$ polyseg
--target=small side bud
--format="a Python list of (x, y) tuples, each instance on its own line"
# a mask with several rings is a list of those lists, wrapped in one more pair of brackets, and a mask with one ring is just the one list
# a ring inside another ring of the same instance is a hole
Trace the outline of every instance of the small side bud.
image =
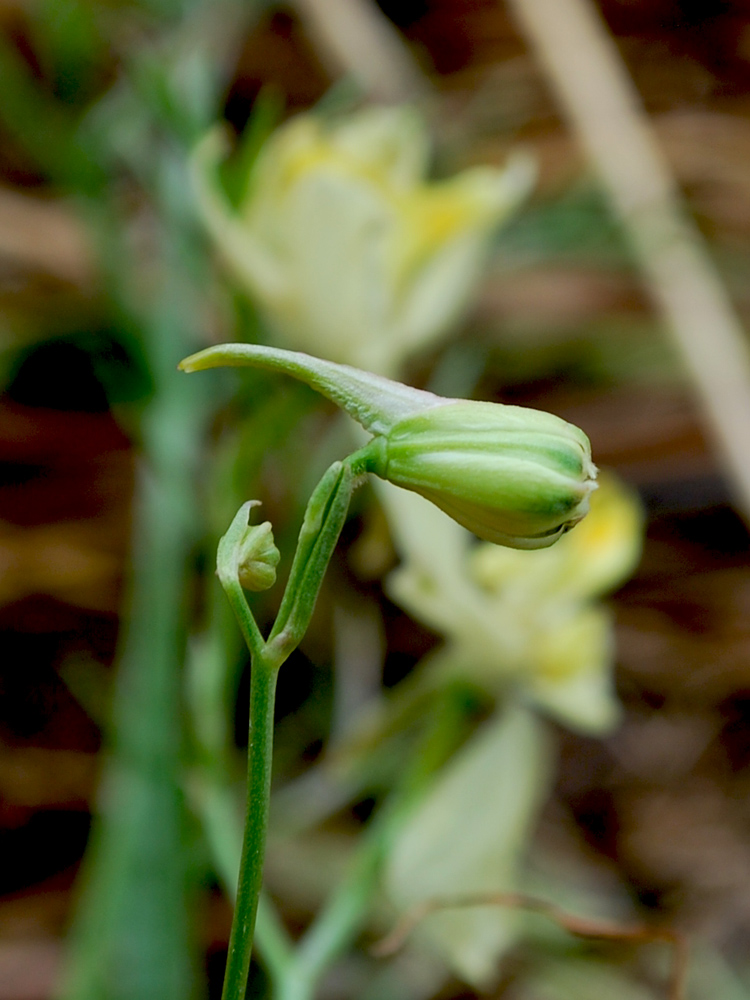
[(248, 526), (239, 544), (237, 567), (237, 575), (240, 583), (244, 589), (252, 591), (262, 591), (272, 587), (276, 579), (276, 568), (280, 559), (280, 553), (274, 542), (272, 524), (267, 521), (258, 525)]

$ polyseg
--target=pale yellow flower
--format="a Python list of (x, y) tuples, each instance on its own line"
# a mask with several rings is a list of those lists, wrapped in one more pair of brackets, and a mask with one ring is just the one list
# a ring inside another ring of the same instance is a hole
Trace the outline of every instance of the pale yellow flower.
[(592, 516), (586, 517), (558, 544), (530, 559), (514, 559), (514, 554), (505, 549), (490, 545), (478, 546), (472, 557), (472, 576), (487, 590), (497, 592), (509, 585), (517, 588), (520, 583), (540, 596), (571, 603), (580, 603), (597, 597), (625, 580), (637, 561), (641, 550), (642, 512), (632, 493), (610, 473), (604, 473), (599, 479), (599, 488), (591, 499)]
[(197, 147), (193, 161), (194, 185), (202, 215), (227, 263), (256, 300), (282, 345), (383, 374), (395, 374), (406, 357), (448, 331), (464, 311), (489, 252), (494, 231), (528, 191), (535, 171), (527, 157), (517, 155), (504, 170), (480, 166), (438, 183), (426, 180), (431, 148), (425, 124), (413, 108), (369, 108), (330, 123), (312, 114), (300, 114), (275, 131), (262, 149), (249, 176), (245, 198), (236, 210), (231, 207), (217, 179), (217, 170), (228, 149), (223, 132), (212, 130)]
[(550, 548), (526, 553), (485, 543), (473, 546), (470, 535), (438, 511), (408, 494), (391, 490), (382, 494), (387, 507), (392, 513), (396, 545), (405, 562), (388, 580), (388, 591), (395, 601), (446, 638), (446, 643), (427, 666), (431, 684), (440, 676), (462, 676), (498, 692), (512, 685), (526, 698), (573, 728), (592, 733), (605, 731), (615, 724), (619, 711), (612, 687), (613, 634), (609, 611), (597, 599), (626, 580), (639, 561), (642, 538), (642, 513), (634, 494), (610, 474), (603, 475), (599, 491), (592, 493), (590, 513), (576, 528)]

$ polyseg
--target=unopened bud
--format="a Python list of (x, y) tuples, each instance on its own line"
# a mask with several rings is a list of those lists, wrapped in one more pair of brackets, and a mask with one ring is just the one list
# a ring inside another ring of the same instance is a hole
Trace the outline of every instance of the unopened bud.
[(592, 464), (589, 440), (580, 429), (549, 413), (526, 408), (474, 401), (446, 401), (444, 405), (434, 406), (396, 422), (386, 435), (376, 441), (378, 454), (371, 471), (394, 484), (420, 493), (482, 539), (506, 546), (530, 549), (548, 546), (587, 514), (590, 493), (595, 489), (596, 467)]
[(371, 472), (399, 486), (418, 492), (482, 539), (509, 547), (530, 549), (547, 547), (586, 515), (596, 478), (589, 440), (583, 431), (552, 414), (531, 409), (486, 402), (448, 399), (343, 365), (260, 345), (230, 344), (209, 348), (184, 360), (180, 366), (188, 372), (223, 365), (247, 365), (282, 371), (308, 384), (340, 406), (375, 437), (352, 458), (360, 460), (356, 471)]
[(237, 566), (238, 579), (243, 588), (252, 591), (262, 591), (270, 588), (276, 581), (276, 570), (280, 557), (280, 553), (274, 542), (272, 524), (267, 521), (258, 525), (248, 526), (240, 543)]

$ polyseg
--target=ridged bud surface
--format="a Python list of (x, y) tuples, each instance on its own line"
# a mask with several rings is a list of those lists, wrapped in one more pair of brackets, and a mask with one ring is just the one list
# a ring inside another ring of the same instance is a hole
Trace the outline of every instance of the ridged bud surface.
[(580, 429), (551, 414), (526, 408), (474, 401), (451, 401), (398, 421), (382, 439), (372, 471), (396, 485), (420, 493), (476, 535), (488, 541), (517, 548), (540, 548), (552, 544), (558, 537), (584, 517), (588, 510), (590, 494), (595, 487), (596, 467), (592, 464), (589, 440)]

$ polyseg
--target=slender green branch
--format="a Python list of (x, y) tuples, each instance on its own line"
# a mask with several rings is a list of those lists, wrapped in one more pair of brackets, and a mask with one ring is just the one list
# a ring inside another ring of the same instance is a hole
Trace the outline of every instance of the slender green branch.
[(216, 572), (239, 625), (244, 639), (253, 657), (263, 657), (265, 648), (265, 642), (246, 601), (239, 577), (243, 540), (249, 531), (248, 517), (255, 502), (250, 501), (241, 506), (225, 535), (221, 538), (218, 546)]
[(260, 654), (252, 659), (246, 819), (234, 917), (230, 939), (222, 1000), (244, 1000), (251, 958), (254, 928), (262, 882), (270, 796), (275, 689), (279, 665)]
[(251, 655), (254, 660), (265, 655), (266, 645), (261, 633), (246, 601), (243, 590), (237, 578), (222, 582), (226, 595)]
[[(252, 952), (254, 932), (261, 891), (270, 799), (275, 688), (279, 668), (299, 642), (307, 629), (325, 573), (345, 520), (355, 482), (351, 466), (346, 462), (336, 463), (326, 472), (308, 503), (290, 576), (277, 620), (266, 644), (247, 603), (240, 580), (240, 565), (248, 532), (247, 517), (253, 502), (243, 505), (218, 547), (217, 573), (251, 653), (252, 660), (246, 816), (235, 907), (222, 1000), (244, 1000)], [(267, 912), (264, 921), (264, 940), (273, 966), (283, 965), (288, 959), (288, 944)]]
[[(210, 622), (207, 634), (192, 645), (188, 662), (188, 699), (199, 758), (190, 782), (192, 804), (200, 818), (218, 877), (229, 899), (235, 901), (243, 838), (243, 822), (238, 808), (235, 784), (228, 775), (227, 690), (229, 683), (229, 660), (233, 658), (235, 639), (234, 630), (227, 636), (227, 625), (232, 612), (223, 600), (220, 604), (211, 588)], [(261, 893), (255, 929), (255, 945), (262, 964), (274, 984), (281, 981), (292, 954), (292, 944), (270, 899)]]

